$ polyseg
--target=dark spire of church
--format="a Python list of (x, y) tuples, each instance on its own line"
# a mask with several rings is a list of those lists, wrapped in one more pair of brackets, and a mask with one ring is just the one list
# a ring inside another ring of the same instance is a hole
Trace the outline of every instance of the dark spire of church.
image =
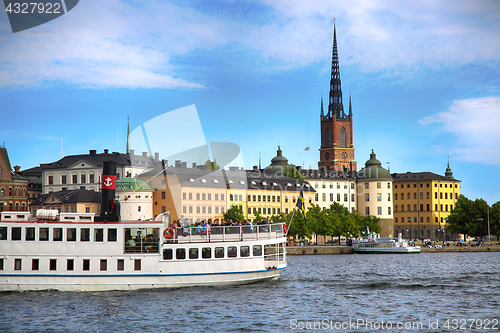
[(323, 101), (323, 97), (321, 93), (321, 111), (320, 116), (324, 116)]
[(327, 118), (335, 117), (340, 118), (346, 118), (343, 108), (342, 98), (341, 83), (339, 67), (339, 61), (338, 54), (336, 37), (336, 33), (335, 18), (334, 19), (334, 24), (333, 47), (332, 54), (331, 77), (330, 83), (329, 102), (328, 113), (326, 117)]
[(352, 112), (351, 97), (351, 93), (349, 93), (349, 116), (352, 116)]

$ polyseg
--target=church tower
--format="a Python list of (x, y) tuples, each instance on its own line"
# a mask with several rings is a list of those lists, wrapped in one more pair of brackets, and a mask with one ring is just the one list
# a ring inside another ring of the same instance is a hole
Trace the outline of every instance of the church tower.
[(334, 21), (333, 47), (332, 56), (331, 75), (328, 108), (326, 116), (323, 109), (323, 96), (321, 99), (321, 111), (320, 115), (321, 131), (320, 161), (318, 163), (318, 169), (323, 167), (329, 170), (334, 170), (341, 171), (345, 170), (356, 171), (356, 162), (354, 156), (353, 136), (352, 125), (352, 115), (351, 96), (349, 96), (349, 115), (345, 114), (343, 106), (338, 54), (336, 36), (336, 27)]

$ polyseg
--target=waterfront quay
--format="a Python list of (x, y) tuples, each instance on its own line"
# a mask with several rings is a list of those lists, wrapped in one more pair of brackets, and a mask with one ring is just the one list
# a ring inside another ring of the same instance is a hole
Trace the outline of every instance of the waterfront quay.
[[(317, 255), (334, 254), (339, 255), (352, 254), (353, 252), (351, 246), (333, 245), (308, 245), (304, 246), (287, 246), (287, 255)], [(450, 245), (443, 248), (431, 248), (427, 247), (422, 243), (417, 243), (421, 248), (421, 253), (431, 253), (454, 252), (500, 252), (500, 244), (494, 243), (488, 246), (480, 247), (468, 245), (467, 247), (459, 246), (455, 246), (450, 241)]]

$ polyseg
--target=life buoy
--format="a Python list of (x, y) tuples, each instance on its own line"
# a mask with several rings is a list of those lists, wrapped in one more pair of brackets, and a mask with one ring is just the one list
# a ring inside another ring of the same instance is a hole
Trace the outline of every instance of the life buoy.
[(286, 223), (284, 223), (283, 230), (284, 228), (284, 233), (287, 234), (288, 228)]
[[(164, 237), (168, 239), (169, 239), (173, 238), (175, 233), (175, 229), (169, 227), (164, 230)], [(169, 233), (170, 231), (170, 235)]]
[(344, 253), (344, 249), (342, 247), (340, 250), (341, 253)]
[(306, 252), (306, 250), (304, 248), (302, 251), (302, 254), (305, 254)]
[(314, 253), (317, 254), (318, 250), (316, 249), (314, 249)]

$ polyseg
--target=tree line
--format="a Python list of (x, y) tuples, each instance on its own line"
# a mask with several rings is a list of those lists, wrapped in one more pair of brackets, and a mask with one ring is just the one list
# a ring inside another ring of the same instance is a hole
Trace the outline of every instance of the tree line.
[(500, 201), (496, 202), (490, 207), (485, 200), (481, 199), (471, 200), (461, 194), (457, 200), (453, 209), (448, 217), (448, 230), (453, 233), (457, 233), (475, 237), (484, 237), (488, 236), (488, 212), (489, 210), (490, 232), (492, 236), (500, 237)]

